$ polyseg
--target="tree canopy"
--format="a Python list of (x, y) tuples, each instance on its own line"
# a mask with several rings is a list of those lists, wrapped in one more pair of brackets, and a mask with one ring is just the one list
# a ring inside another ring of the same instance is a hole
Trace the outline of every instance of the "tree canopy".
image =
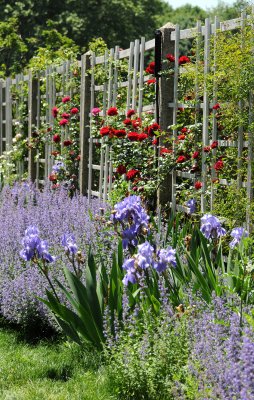
[(174, 9), (164, 0), (87, 0), (83, 1), (77, 0), (22, 0), (18, 1), (10, 0), (0, 0), (0, 72), (1, 76), (17, 73), (38, 53), (45, 49), (53, 56), (54, 51), (58, 51), (58, 57), (62, 52), (65, 57), (68, 48), (74, 53), (86, 51), (90, 42), (99, 37), (103, 39), (110, 48), (117, 44), (124, 48), (129, 47), (129, 42), (143, 35), (148, 39), (154, 37), (154, 30), (167, 22), (177, 23), (183, 28), (194, 26), (197, 19), (203, 20), (207, 15), (216, 13), (223, 16), (223, 20), (238, 16), (241, 8), (248, 3), (243, 0), (237, 0), (231, 7), (221, 1), (216, 9), (205, 11), (199, 7), (194, 7), (190, 4)]

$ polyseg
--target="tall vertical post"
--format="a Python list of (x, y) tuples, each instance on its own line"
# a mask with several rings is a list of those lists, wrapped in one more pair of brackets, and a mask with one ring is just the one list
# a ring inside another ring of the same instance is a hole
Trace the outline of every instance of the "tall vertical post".
[(90, 76), (88, 72), (91, 66), (90, 61), (90, 53), (88, 52), (82, 56), (81, 63), (81, 68), (80, 107), (80, 146), (81, 154), (79, 174), (80, 189), (80, 193), (84, 195), (88, 190), (88, 171), (89, 149), (90, 125), (90, 115), (91, 93), (91, 80)]
[[(37, 112), (37, 100), (38, 84), (38, 80), (32, 76), (32, 72), (30, 71), (29, 70), (28, 92), (28, 139), (30, 143), (30, 141), (32, 137), (33, 130), (37, 125), (37, 118), (36, 120)], [(36, 177), (36, 164), (35, 160), (36, 150), (32, 148), (29, 148), (28, 163), (28, 176), (31, 181), (35, 181)]]
[(6, 79), (5, 96), (5, 104), (6, 102), (5, 109), (5, 128), (6, 146), (6, 150), (9, 151), (12, 147), (12, 101), (11, 88), (12, 80), (10, 77)]
[[(162, 72), (167, 69), (166, 63), (162, 63), (161, 67), (162, 73), (160, 78), (155, 78), (160, 80), (159, 91), (159, 95), (157, 107), (158, 107), (158, 113), (160, 126), (162, 131), (168, 131), (168, 126), (173, 124), (173, 107), (169, 108), (169, 103), (174, 103), (174, 75), (167, 76)], [(168, 23), (161, 28), (160, 27), (161, 35), (161, 59), (165, 61), (167, 53), (175, 54), (175, 42), (171, 40), (171, 34), (175, 29), (175, 25)], [(170, 176), (168, 176), (163, 183), (157, 193), (157, 205), (165, 203), (172, 200), (172, 180)]]
[[(207, 87), (207, 77), (210, 70), (210, 46), (211, 24), (209, 18), (206, 18), (205, 23), (205, 30), (204, 53), (204, 84), (203, 107), (203, 122), (202, 141), (203, 147), (209, 145), (209, 136), (208, 132), (209, 116), (209, 95)], [(206, 152), (202, 151), (202, 181), (201, 204), (201, 212), (204, 213), (207, 207), (206, 200), (207, 178)]]

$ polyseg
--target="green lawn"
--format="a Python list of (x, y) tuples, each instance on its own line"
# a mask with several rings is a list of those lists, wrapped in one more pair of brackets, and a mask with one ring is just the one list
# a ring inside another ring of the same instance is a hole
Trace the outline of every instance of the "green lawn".
[(76, 345), (71, 345), (65, 342), (41, 341), (35, 345), (27, 343), (19, 339), (17, 332), (8, 328), (0, 326), (0, 400), (63, 400), (67, 399), (74, 400), (109, 400), (115, 398), (108, 393), (106, 374), (101, 368), (98, 372), (96, 364), (98, 364), (98, 356), (92, 352), (82, 353)]

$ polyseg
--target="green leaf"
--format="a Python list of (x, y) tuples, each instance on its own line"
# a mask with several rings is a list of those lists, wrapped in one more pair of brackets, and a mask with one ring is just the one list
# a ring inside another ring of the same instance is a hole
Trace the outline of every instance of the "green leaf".
[(87, 296), (90, 308), (96, 322), (98, 326), (102, 331), (103, 328), (103, 321), (102, 310), (100, 306), (100, 302), (97, 295), (97, 289), (96, 270), (96, 266), (94, 258), (91, 252), (89, 252), (88, 261), (88, 268), (86, 268), (86, 286)]
[[(66, 268), (64, 268), (64, 272), (68, 282), (75, 297), (78, 305), (77, 311), (84, 322), (86, 326), (90, 336), (95, 343), (102, 342), (104, 341), (103, 332), (101, 327), (97, 325), (95, 317), (92, 312), (89, 302), (87, 293), (86, 288), (74, 274)], [(102, 315), (101, 318), (102, 320)]]

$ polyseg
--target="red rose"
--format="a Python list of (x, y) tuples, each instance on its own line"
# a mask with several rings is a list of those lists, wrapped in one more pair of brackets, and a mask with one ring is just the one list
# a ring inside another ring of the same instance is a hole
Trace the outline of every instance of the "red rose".
[(56, 189), (60, 187), (60, 184), (53, 184), (52, 187), (52, 189)]
[(186, 161), (186, 157), (182, 155), (178, 157), (176, 161), (176, 163), (182, 163)]
[(136, 111), (132, 109), (128, 110), (126, 116), (128, 117), (126, 118), (130, 118), (132, 115), (136, 114)]
[(60, 120), (59, 124), (60, 126), (64, 126), (68, 124), (69, 120), (68, 122), (68, 119), (64, 118), (61, 120)]
[(61, 114), (62, 119), (63, 118), (67, 118), (66, 119), (70, 118), (70, 114), (68, 113), (65, 113)]
[(180, 56), (178, 61), (179, 65), (182, 65), (190, 62), (190, 59), (186, 56)]
[(56, 134), (53, 136), (53, 140), (55, 143), (59, 143), (61, 140), (61, 139), (60, 135)]
[(52, 114), (54, 118), (57, 118), (58, 112), (59, 111), (57, 107), (53, 107), (52, 110)]
[(210, 146), (205, 146), (203, 149), (203, 151), (207, 153), (210, 152), (211, 149)]
[(47, 130), (47, 132), (51, 132), (52, 131), (52, 127), (48, 127)]
[(218, 103), (217, 103), (212, 107), (214, 110), (218, 110), (220, 108), (220, 104)]
[(136, 141), (140, 140), (138, 138), (139, 134), (136, 132), (129, 132), (127, 136), (130, 141)]
[(184, 135), (179, 135), (178, 138), (178, 140), (183, 140), (187, 137)]
[[(59, 155), (61, 153), (58, 151), (53, 151), (52, 150), (51, 155), (55, 157)], [(60, 138), (60, 137), (59, 136), (59, 138)]]
[(53, 174), (49, 175), (49, 179), (52, 183), (53, 182), (57, 180), (57, 175), (52, 173)]
[(197, 159), (199, 156), (199, 152), (197, 151), (195, 151), (192, 156), (193, 159)]
[(76, 161), (80, 161), (81, 157), (79, 154), (75, 159)]
[(151, 61), (145, 71), (149, 74), (154, 74), (155, 70), (155, 62), (153, 61), (152, 63)]
[(218, 160), (214, 165), (214, 169), (217, 171), (220, 171), (222, 168), (223, 170), (224, 164), (222, 160)]
[(63, 103), (66, 103), (70, 101), (70, 96), (65, 96), (67, 97), (63, 97), (62, 100)]
[(218, 147), (218, 141), (214, 141), (211, 145), (212, 150), (213, 149)]
[(199, 190), (202, 186), (202, 182), (198, 181), (196, 182), (195, 182), (194, 186), (196, 190)]
[(138, 141), (142, 141), (148, 138), (148, 135), (144, 133), (140, 133), (139, 135), (138, 133)]
[(169, 154), (171, 154), (173, 152), (172, 149), (169, 149), (165, 147), (162, 147), (160, 150), (160, 155)]
[(118, 109), (116, 107), (112, 107), (107, 110), (107, 115), (109, 116), (113, 116), (118, 115)]
[(119, 165), (116, 170), (117, 173), (121, 175), (125, 174), (126, 172), (127, 171), (125, 166), (123, 165)]
[(67, 147), (68, 146), (72, 145), (73, 141), (72, 143), (72, 140), (71, 140), (67, 139), (69, 140), (64, 140), (63, 145)]
[(133, 128), (137, 129), (138, 128), (142, 125), (142, 123), (141, 118), (136, 118), (138, 119), (134, 120), (131, 121)]
[(175, 58), (173, 54), (169, 53), (166, 55), (166, 59), (170, 62), (174, 62), (175, 60)]
[(153, 140), (152, 143), (155, 147), (158, 143), (158, 139), (157, 138)]
[(79, 113), (79, 109), (75, 107), (74, 107), (70, 110), (71, 114), (75, 115), (75, 114)]
[(128, 171), (126, 175), (126, 179), (128, 180), (132, 180), (133, 179), (137, 176), (139, 175), (139, 171), (135, 169), (132, 169)]
[(100, 135), (103, 137), (109, 135), (109, 134), (111, 130), (111, 128), (109, 127), (102, 127), (100, 130)]
[(129, 117), (127, 120), (126, 118), (123, 122), (124, 125), (131, 125), (132, 123), (132, 121)]
[(188, 129), (185, 127), (184, 126), (181, 130), (181, 134), (182, 133), (184, 134), (188, 132)]
[(151, 78), (153, 79), (148, 79), (146, 82), (147, 85), (152, 85), (156, 83), (156, 78)]
[(153, 136), (155, 131), (156, 131), (160, 130), (160, 126), (159, 124), (155, 122), (156, 123), (154, 123), (151, 125), (147, 127), (149, 136)]
[(114, 131), (113, 135), (119, 138), (122, 138), (126, 136), (126, 131), (123, 129), (119, 129), (121, 130), (114, 130)]

